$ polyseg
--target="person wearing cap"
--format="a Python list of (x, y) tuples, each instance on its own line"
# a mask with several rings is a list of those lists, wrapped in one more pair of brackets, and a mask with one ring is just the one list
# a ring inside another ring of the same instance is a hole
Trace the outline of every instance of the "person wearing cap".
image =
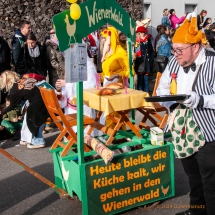
[[(187, 108), (191, 114), (186, 119), (192, 120), (190, 127), (197, 126), (193, 133), (187, 138), (190, 128), (184, 127), (176, 132), (186, 141), (183, 147), (190, 146), (189, 150), (185, 151), (186, 153), (181, 154), (181, 161), (185, 172), (189, 178), (190, 192), (190, 204), (189, 209), (183, 212), (177, 213), (177, 215), (201, 215), (205, 214), (210, 215), (214, 215), (215, 195), (215, 164), (214, 160), (215, 144), (215, 80), (214, 76), (215, 66), (215, 53), (205, 50), (202, 45), (205, 41), (205, 33), (197, 28), (197, 18), (195, 13), (187, 14), (187, 17), (183, 24), (177, 29), (172, 41), (172, 53), (174, 56), (170, 59), (164, 72), (161, 77), (157, 91), (157, 96), (166, 95), (170, 95), (171, 83), (173, 83), (173, 74), (176, 82), (176, 90), (175, 94), (187, 94), (186, 100), (180, 101), (162, 102), (161, 104), (174, 113), (180, 114), (178, 107), (180, 102), (180, 107)], [(178, 141), (172, 140), (174, 152), (180, 151), (183, 146), (178, 147), (177, 143), (180, 144), (180, 137)], [(202, 144), (197, 151), (192, 150), (194, 146), (199, 146), (200, 140)], [(192, 143), (194, 135), (198, 132), (202, 134), (195, 136), (195, 142)], [(177, 121), (172, 121), (174, 126), (180, 122)], [(192, 145), (188, 145), (191, 141)], [(185, 154), (189, 152), (189, 156)], [(175, 112), (176, 105), (178, 106)]]
[(198, 16), (197, 14), (197, 25), (199, 30), (202, 29), (204, 21), (204, 17), (207, 15), (207, 11), (206, 10), (202, 10)]
[(86, 38), (89, 42), (89, 47), (90, 59), (91, 57), (93, 62), (96, 66), (97, 62), (97, 58), (99, 45), (100, 37), (99, 33), (96, 31), (91, 33), (86, 37), (88, 38)]
[(169, 18), (171, 22), (171, 27), (174, 29), (176, 29), (178, 26), (180, 24), (184, 21), (187, 14), (186, 13), (180, 18), (179, 19), (176, 15), (176, 11), (174, 9), (170, 9), (170, 14)]
[(55, 33), (55, 29), (52, 29), (50, 32), (50, 40), (49, 38), (46, 42), (46, 57), (48, 70), (49, 82), (54, 88), (55, 86), (56, 82), (59, 78), (60, 79), (64, 78), (65, 70), (65, 62), (63, 53), (60, 52), (58, 44), (58, 40), (56, 35)]
[(148, 30), (143, 26), (139, 26), (136, 30), (136, 42), (134, 50), (136, 57), (135, 63), (134, 69), (135, 67), (135, 72), (137, 75), (137, 89), (142, 91), (149, 92), (149, 74), (152, 70), (152, 66), (154, 58), (153, 55), (153, 49), (151, 41), (151, 36), (152, 35), (148, 34)]

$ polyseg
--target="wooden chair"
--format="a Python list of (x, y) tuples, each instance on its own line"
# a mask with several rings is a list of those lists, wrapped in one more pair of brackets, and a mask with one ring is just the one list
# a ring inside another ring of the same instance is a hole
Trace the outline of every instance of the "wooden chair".
[[(146, 124), (147, 118), (153, 125), (154, 126), (159, 127), (159, 128), (164, 129), (165, 126), (167, 122), (168, 116), (168, 110), (164, 107), (159, 104), (160, 103), (155, 102), (154, 104), (153, 102), (154, 108), (144, 108), (146, 107), (137, 108), (138, 111), (144, 115), (139, 125), (140, 128), (148, 129), (153, 126), (151, 126), (147, 126)], [(157, 72), (157, 74), (152, 96), (156, 96), (156, 91), (159, 84), (160, 79), (163, 73)], [(160, 112), (165, 112), (164, 115), (165, 116), (161, 116)]]
[[(59, 104), (55, 91), (53, 90), (48, 89), (40, 87), (40, 91), (45, 105), (51, 117), (58, 128), (61, 132), (54, 142), (52, 146), (51, 145), (51, 149), (55, 149), (59, 146), (63, 148), (63, 149), (60, 156), (62, 157), (67, 155), (68, 152), (74, 143), (77, 143), (77, 136), (75, 132), (73, 131), (72, 127), (77, 125), (77, 115), (75, 114), (70, 114), (64, 115), (64, 114)], [(84, 128), (94, 122), (94, 119), (86, 116), (84, 116)], [(66, 143), (66, 144), (62, 142), (63, 137), (65, 137), (68, 139), (68, 143)], [(85, 144), (85, 150), (88, 151), (86, 146)]]

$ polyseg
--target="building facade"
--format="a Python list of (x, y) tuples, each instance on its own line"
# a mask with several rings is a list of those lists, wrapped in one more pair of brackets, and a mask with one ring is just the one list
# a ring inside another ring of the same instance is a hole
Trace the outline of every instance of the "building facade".
[(187, 12), (191, 12), (195, 11), (198, 15), (200, 13), (202, 9), (207, 10), (207, 14), (206, 18), (208, 17), (212, 18), (213, 22), (215, 22), (215, 10), (214, 12), (215, 5), (215, 1), (213, 0), (179, 0), (181, 1), (175, 0), (171, 0), (173, 1), (167, 0), (142, 0), (144, 1), (143, 5), (143, 14), (144, 18), (151, 18), (151, 23), (148, 29), (149, 29), (149, 33), (151, 33), (153, 37), (155, 37), (157, 33), (156, 29), (157, 25), (161, 24), (161, 20), (163, 15), (163, 9), (167, 8), (170, 9), (175, 9), (176, 13), (176, 14), (179, 18)]

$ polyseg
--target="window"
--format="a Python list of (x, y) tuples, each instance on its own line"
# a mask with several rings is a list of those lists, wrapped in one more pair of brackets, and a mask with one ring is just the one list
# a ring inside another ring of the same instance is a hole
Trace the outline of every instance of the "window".
[(151, 12), (151, 4), (147, 3), (144, 3), (144, 11), (143, 9), (144, 15), (143, 13), (145, 20), (147, 18), (151, 18), (152, 13)]
[(188, 13), (192, 12), (196, 12), (197, 14), (197, 4), (185, 4), (185, 12), (190, 12)]

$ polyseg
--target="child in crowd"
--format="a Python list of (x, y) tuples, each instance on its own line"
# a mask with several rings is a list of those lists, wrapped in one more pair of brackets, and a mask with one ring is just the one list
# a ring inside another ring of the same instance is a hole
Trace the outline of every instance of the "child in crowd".
[[(2, 116), (2, 120), (1, 125), (2, 126), (7, 130), (13, 135), (14, 135), (13, 138), (14, 141), (20, 139), (20, 131), (22, 127), (22, 122), (23, 118), (21, 114), (21, 105), (17, 105), (14, 109), (6, 113)], [(10, 104), (10, 102), (8, 96), (6, 98), (5, 108), (9, 106)]]
[(143, 26), (139, 26), (136, 31), (136, 42), (134, 50), (136, 56), (135, 65), (135, 71), (137, 75), (137, 90), (140, 90), (145, 92), (149, 92), (149, 74), (152, 70), (153, 63), (154, 59), (154, 53), (151, 41), (151, 36), (152, 35), (148, 34), (148, 30)]

